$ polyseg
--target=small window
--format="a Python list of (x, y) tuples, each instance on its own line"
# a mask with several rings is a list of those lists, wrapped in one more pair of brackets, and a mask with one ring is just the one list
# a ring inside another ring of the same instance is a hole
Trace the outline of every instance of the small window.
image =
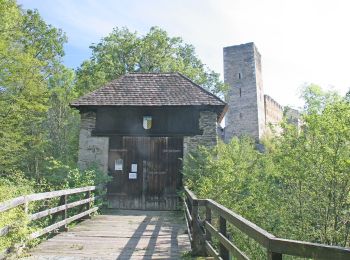
[(239, 89), (239, 95), (241, 98), (242, 95), (242, 91), (240, 87)]
[(241, 73), (238, 73), (238, 79), (241, 79), (242, 77)]

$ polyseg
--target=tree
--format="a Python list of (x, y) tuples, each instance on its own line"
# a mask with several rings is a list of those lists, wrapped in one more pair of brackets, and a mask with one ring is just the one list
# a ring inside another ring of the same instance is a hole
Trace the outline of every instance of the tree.
[[(348, 97), (343, 97), (333, 92), (327, 92), (315, 85), (305, 86), (303, 94), (306, 104), (302, 119), (304, 123), (302, 129), (298, 129), (294, 126), (283, 123), (283, 134), (268, 141), (265, 153), (260, 153), (255, 149), (254, 141), (246, 138), (235, 138), (228, 144), (221, 144), (213, 150), (201, 147), (196, 153), (190, 154), (184, 161), (184, 169), (185, 181), (196, 194), (203, 198), (211, 198), (242, 215), (275, 235), (286, 238), (343, 246), (350, 246), (350, 160), (350, 105)], [(236, 244), (247, 252), (252, 252), (251, 257), (258, 260), (263, 257), (258, 249), (236, 231), (228, 230), (235, 232), (233, 236)]]
[(1, 11), (0, 32), (0, 155), (0, 174), (6, 174), (17, 169), (36, 175), (39, 171), (39, 164), (45, 154), (46, 136), (46, 129), (42, 127), (48, 108), (49, 93), (48, 88), (48, 79), (57, 71), (58, 65), (63, 54), (63, 44), (66, 40), (65, 35), (59, 30), (45, 23), (41, 18), (37, 11), (21, 10), (14, 0), (0, 0), (0, 7)]
[(172, 37), (168, 36), (167, 32), (157, 27), (152, 27), (148, 33), (144, 36), (140, 36), (135, 32), (131, 32), (126, 28), (115, 28), (111, 34), (104, 38), (100, 43), (89, 46), (92, 50), (92, 57), (88, 60), (83, 62), (81, 66), (77, 71), (77, 88), (80, 94), (83, 94), (93, 90), (110, 81), (124, 74), (132, 72), (178, 72), (182, 73), (193, 80), (198, 84), (217, 94), (225, 91), (225, 85), (219, 80), (219, 75), (205, 66), (196, 55), (194, 47), (192, 45), (184, 43), (180, 37)]
[(302, 132), (298, 131), (289, 127), (284, 133), (278, 142), (278, 151), (274, 156), (283, 180), (286, 198), (289, 204), (285, 204), (289, 221), (285, 225), (294, 225), (295, 229), (291, 235), (300, 239), (344, 246), (349, 245), (349, 217), (350, 203), (349, 199), (350, 185), (350, 164), (349, 160), (350, 154), (350, 104), (334, 92), (324, 92), (319, 86), (311, 85), (303, 90), (306, 97), (306, 110), (303, 118), (304, 124)]
[(49, 79), (49, 93), (50, 91), (49, 104), (50, 104), (44, 124), (44, 128), (47, 129), (48, 136), (47, 139), (47, 154), (57, 160), (69, 165), (75, 165), (77, 161), (77, 154), (79, 131), (79, 123), (80, 117), (78, 111), (69, 107), (69, 103), (74, 99), (77, 98), (77, 94), (75, 90), (74, 83), (75, 76), (74, 71), (63, 67), (55, 74)]

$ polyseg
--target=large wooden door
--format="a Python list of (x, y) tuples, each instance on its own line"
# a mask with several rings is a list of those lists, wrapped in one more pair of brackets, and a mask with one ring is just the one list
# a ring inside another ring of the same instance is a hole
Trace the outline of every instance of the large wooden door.
[(108, 191), (109, 207), (113, 208), (130, 209), (172, 210), (177, 208), (178, 200), (177, 191), (181, 186), (181, 176), (180, 172), (182, 163), (183, 149), (183, 139), (176, 137), (125, 137), (111, 137), (110, 141), (109, 162), (109, 173), (113, 178), (108, 187)]

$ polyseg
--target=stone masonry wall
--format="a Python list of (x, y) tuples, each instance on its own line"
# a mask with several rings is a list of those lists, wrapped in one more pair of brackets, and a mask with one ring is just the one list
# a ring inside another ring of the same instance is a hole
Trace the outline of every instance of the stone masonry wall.
[(254, 51), (255, 65), (256, 85), (257, 105), (258, 115), (257, 113), (258, 119), (258, 123), (259, 139), (263, 136), (265, 129), (265, 120), (266, 122), (265, 115), (265, 111), (264, 92), (263, 87), (262, 72), (261, 55), (255, 45), (253, 44)]
[(79, 153), (78, 164), (81, 169), (85, 169), (86, 168), (93, 163), (96, 163), (99, 168), (104, 172), (107, 173), (108, 169), (108, 161), (109, 137), (95, 137), (91, 135), (91, 131), (95, 128), (96, 118), (96, 113), (92, 112), (81, 113), (81, 121), (79, 143)]
[[(265, 135), (269, 135), (273, 133), (278, 134), (282, 133), (282, 129), (279, 125), (281, 122), (283, 118), (283, 107), (277, 102), (269, 96), (268, 95), (264, 95), (265, 105), (265, 122), (266, 126)], [(271, 127), (273, 128), (271, 130), (270, 126)], [(273, 132), (270, 131), (272, 130)]]
[(194, 150), (200, 145), (204, 146), (209, 147), (215, 146), (217, 143), (217, 135), (216, 128), (217, 114), (213, 112), (209, 111), (202, 111), (204, 112), (200, 112), (199, 124), (199, 128), (204, 131), (202, 135), (190, 136), (184, 137), (184, 156), (190, 152)]

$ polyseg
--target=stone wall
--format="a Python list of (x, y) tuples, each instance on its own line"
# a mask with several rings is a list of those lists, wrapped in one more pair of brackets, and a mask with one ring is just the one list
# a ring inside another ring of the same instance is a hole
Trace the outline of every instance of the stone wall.
[(296, 126), (299, 130), (303, 124), (301, 119), (301, 115), (299, 111), (295, 109), (288, 107), (285, 110), (286, 117), (289, 124), (294, 124), (292, 125)]
[(233, 136), (248, 135), (258, 139), (262, 136), (265, 126), (265, 119), (264, 102), (261, 69), (261, 57), (254, 43), (247, 43), (247, 44), (225, 47), (223, 51), (224, 59), (224, 80), (230, 87), (229, 92), (226, 98), (229, 107), (226, 116), (225, 141), (229, 141)]
[(91, 135), (91, 131), (95, 128), (96, 118), (96, 113), (92, 112), (81, 113), (81, 121), (79, 143), (79, 153), (78, 164), (81, 169), (85, 169), (86, 168), (93, 163), (96, 163), (99, 168), (104, 172), (107, 173), (108, 169), (108, 161), (109, 137), (95, 137)]
[(268, 95), (264, 95), (265, 105), (265, 122), (266, 126), (265, 135), (269, 135), (273, 133), (278, 134), (282, 133), (282, 129), (279, 125), (281, 122), (283, 118), (283, 107), (277, 102), (269, 96)]
[(207, 111), (202, 111), (204, 112), (200, 112), (199, 124), (199, 128), (203, 131), (202, 135), (190, 136), (184, 137), (184, 156), (190, 152), (194, 150), (200, 145), (204, 146), (209, 147), (215, 146), (217, 143), (217, 128), (216, 124), (217, 120), (217, 115), (215, 112)]

